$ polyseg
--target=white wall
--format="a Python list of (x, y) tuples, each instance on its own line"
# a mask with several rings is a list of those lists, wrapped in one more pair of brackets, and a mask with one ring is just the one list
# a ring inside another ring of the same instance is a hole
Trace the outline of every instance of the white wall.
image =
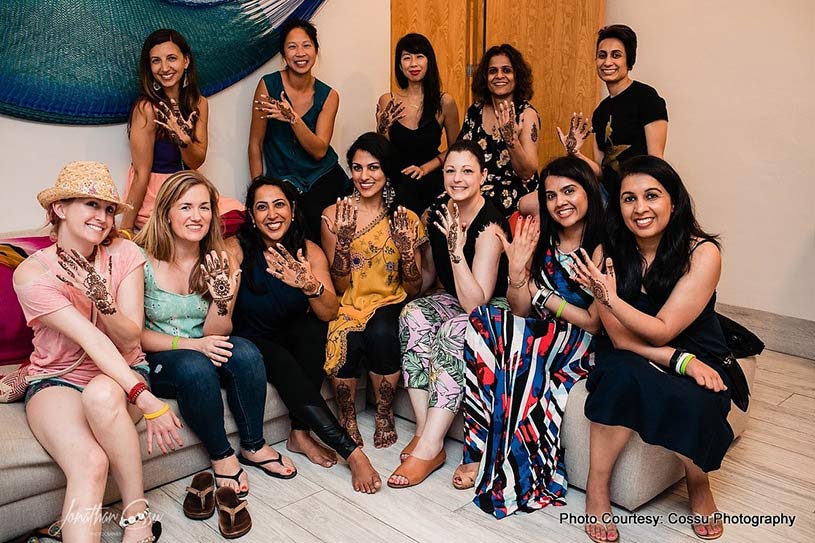
[[(315, 72), (318, 77), (337, 90), (340, 96), (340, 106), (332, 143), (344, 166), (344, 153), (358, 134), (375, 128), (374, 115), (375, 103), (380, 94), (388, 90), (390, 81), (390, 4), (382, 0), (328, 0), (312, 20), (317, 28), (321, 47)], [(3, 189), (0, 210), (0, 232), (28, 229), (43, 224), (44, 215), (35, 198), (37, 192), (52, 185), (62, 165), (73, 160), (97, 160), (107, 164), (122, 192), (130, 163), (130, 157), (124, 124), (92, 127), (51, 125), (24, 121), (0, 115), (0, 183)], [(210, 98), (209, 147), (207, 158), (201, 170), (226, 194), (242, 200), (248, 180), (247, 144), (253, 93), (260, 76), (282, 68), (279, 54), (253, 74)]]
[(637, 61), (631, 76), (654, 86), (666, 100), (670, 119), (666, 155), (689, 187), (703, 228), (723, 234), (724, 266), (718, 301), (815, 321), (815, 194), (812, 129), (815, 125), (815, 60), (815, 3), (811, 0), (607, 0), (607, 24), (626, 23), (637, 32), (639, 43)]

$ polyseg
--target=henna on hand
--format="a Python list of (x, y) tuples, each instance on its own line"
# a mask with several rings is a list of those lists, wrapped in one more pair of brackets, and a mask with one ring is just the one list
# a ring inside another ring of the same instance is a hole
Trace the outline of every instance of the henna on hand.
[(387, 136), (392, 125), (395, 122), (403, 117), (404, 106), (401, 102), (396, 103), (392, 97), (383, 109), (377, 104), (376, 116), (377, 120), (377, 131), (380, 135)]
[[(80, 281), (85, 294), (103, 315), (112, 315), (116, 313), (115, 302), (108, 288), (108, 281), (101, 276), (92, 263), (86, 259), (73, 248), (70, 255), (58, 245), (56, 251), (59, 263), (69, 276), (71, 280), (59, 275), (56, 277), (65, 284), (78, 288), (77, 283), (81, 274), (80, 269), (84, 271), (85, 277)], [(110, 257), (108, 263), (109, 275), (112, 270), (112, 257)], [(95, 261), (96, 253), (96, 247), (90, 258)]]
[(603, 283), (591, 277), (589, 278), (590, 288), (593, 296), (596, 300), (609, 308), (611, 308), (608, 289), (606, 287)]
[(279, 110), (284, 119), (291, 124), (295, 124), (297, 119), (291, 105), (285, 97), (284, 92), (285, 91), (281, 91), (280, 100), (278, 103)]
[(234, 296), (235, 284), (230, 280), (229, 273), (229, 259), (225, 251), (220, 258), (214, 250), (211, 254), (206, 256), (205, 263), (201, 265), (209, 291), (217, 308), (217, 314), (224, 317), (228, 312), (228, 305)]

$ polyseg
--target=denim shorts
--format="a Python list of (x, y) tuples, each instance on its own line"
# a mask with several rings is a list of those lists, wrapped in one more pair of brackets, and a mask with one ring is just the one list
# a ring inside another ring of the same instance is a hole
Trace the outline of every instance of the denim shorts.
[[(54, 386), (62, 386), (74, 389), (81, 393), (84, 389), (84, 387), (70, 382), (60, 377), (48, 378), (36, 381), (32, 383), (27, 387), (24, 402), (27, 404), (34, 395), (44, 389)], [(143, 377), (149, 386), (149, 367), (146, 362), (131, 367), (131, 369)]]

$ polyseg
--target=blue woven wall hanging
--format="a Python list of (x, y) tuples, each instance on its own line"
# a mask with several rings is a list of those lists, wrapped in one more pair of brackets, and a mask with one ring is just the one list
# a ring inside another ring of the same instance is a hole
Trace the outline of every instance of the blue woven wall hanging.
[(278, 27), (289, 17), (309, 19), (326, 0), (1, 0), (0, 8), (0, 113), (19, 118), (58, 124), (108, 124), (125, 122), (138, 92), (137, 77), (139, 53), (144, 39), (157, 28), (174, 28), (185, 36), (196, 59), (203, 94), (209, 96), (242, 79), (273, 57), (279, 49)]

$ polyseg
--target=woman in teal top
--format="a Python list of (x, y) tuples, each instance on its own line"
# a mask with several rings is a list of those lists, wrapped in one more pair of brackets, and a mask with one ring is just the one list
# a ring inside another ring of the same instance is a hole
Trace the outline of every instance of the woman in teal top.
[[(218, 192), (211, 183), (194, 170), (182, 170), (170, 176), (159, 189), (153, 213), (134, 241), (142, 247), (146, 259), (144, 281), (145, 328), (140, 336), (149, 366), (151, 387), (159, 397), (177, 399), (182, 418), (207, 449), (218, 488), (230, 487), (242, 498), (249, 490), (248, 476), (238, 463), (260, 468), (269, 476), (288, 479), (297, 475), (292, 462), (269, 446), (263, 438), (263, 419), (267, 389), (263, 357), (251, 341), (232, 334), (232, 312), (240, 281), (239, 268), (227, 255), (216, 210)], [(222, 386), (240, 434), (240, 452), (236, 455), (227, 437), (224, 425), (225, 408), (221, 393)], [(185, 504), (185, 513), (192, 518), (204, 518), (206, 511), (193, 511)]]
[(258, 84), (254, 97), (254, 113), (251, 121), (248, 153), (251, 178), (264, 174), (288, 181), (299, 190), (308, 239), (320, 243), (321, 212), (344, 193), (348, 185), (348, 178), (338, 163), (337, 155), (330, 145), (339, 104), (339, 94), (313, 75), (312, 71), (319, 47), (316, 28), (310, 22), (291, 18), (281, 28), (281, 53), (287, 69), (265, 75)]

